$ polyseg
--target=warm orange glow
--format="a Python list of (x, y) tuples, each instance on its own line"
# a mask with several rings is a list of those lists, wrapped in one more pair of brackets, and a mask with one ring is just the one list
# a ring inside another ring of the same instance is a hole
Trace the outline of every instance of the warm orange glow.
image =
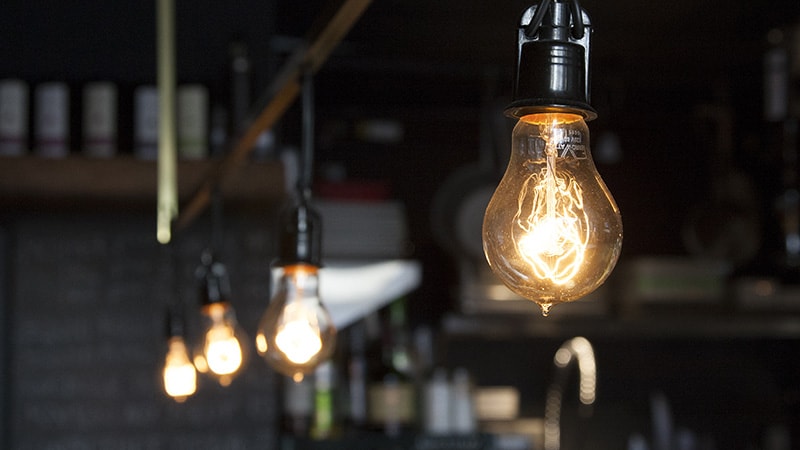
[(259, 325), (256, 341), (257, 350), (274, 368), (297, 381), (302, 380), (304, 375), (313, 371), (319, 363), (328, 358), (335, 344), (335, 330), (329, 314), (322, 304), (319, 295), (319, 270), (317, 266), (301, 263), (283, 267), (276, 291)]
[[(544, 133), (546, 165), (529, 176), (519, 192), (518, 211), (515, 220), (518, 226), (513, 237), (520, 254), (530, 266), (537, 278), (550, 280), (554, 283), (560, 285), (567, 283), (578, 273), (583, 261), (588, 238), (588, 219), (585, 212), (582, 191), (575, 179), (565, 174), (559, 174), (556, 165), (558, 153), (556, 143), (564, 141), (563, 129), (556, 127), (560, 123), (574, 122), (570, 114), (551, 114), (551, 127)], [(531, 115), (523, 117), (533, 123), (541, 119), (543, 115)]]
[[(316, 316), (315, 302), (308, 304), (303, 301), (295, 301), (287, 304), (283, 310), (277, 325), (275, 340), (275, 345), (285, 356), (288, 360), (295, 364), (304, 364), (311, 360), (322, 348), (321, 334), (318, 320)], [(317, 267), (304, 264), (288, 266), (284, 269), (286, 276), (294, 277), (298, 298), (304, 298), (310, 295), (304, 291), (309, 276), (316, 276), (318, 271)], [(316, 294), (312, 294), (310, 298), (316, 298)]]
[(195, 393), (196, 389), (196, 372), (188, 356), (188, 352), (183, 338), (179, 337), (172, 337), (169, 341), (169, 346), (163, 371), (163, 377), (165, 392), (172, 397), (178, 402), (182, 402)]
[(549, 113), (541, 113), (529, 114), (521, 117), (519, 120), (533, 125), (553, 127), (559, 125), (572, 124), (583, 120), (582, 116), (574, 113), (556, 112), (551, 112)]
[(211, 321), (211, 325), (206, 331), (203, 352), (208, 370), (219, 376), (228, 376), (237, 372), (242, 365), (243, 359), (241, 344), (236, 336), (235, 329), (236, 324), (229, 322), (225, 317), (227, 306), (220, 303), (213, 303), (206, 306), (206, 313)]
[(514, 128), (509, 165), (487, 208), (483, 225), (483, 244), (488, 263), (500, 280), (512, 291), (539, 304), (546, 315), (552, 305), (575, 300), (593, 291), (605, 281), (619, 258), (622, 240), (622, 226), (620, 214), (613, 198), (594, 167), (590, 152), (588, 127), (580, 114), (557, 112), (543, 112), (523, 116)]

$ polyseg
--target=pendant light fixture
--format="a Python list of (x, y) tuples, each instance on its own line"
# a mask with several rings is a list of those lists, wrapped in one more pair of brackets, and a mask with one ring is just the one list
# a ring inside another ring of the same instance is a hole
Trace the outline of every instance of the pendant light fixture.
[(170, 300), (165, 310), (165, 329), (166, 339), (164, 364), (161, 372), (161, 376), (165, 393), (178, 403), (182, 403), (197, 391), (197, 374), (186, 341), (185, 310), (180, 293), (179, 272), (175, 254), (175, 241), (163, 246), (161, 254), (162, 264), (165, 269), (159, 272), (165, 276), (171, 275), (169, 282), (172, 286)]
[(222, 386), (228, 386), (243, 367), (247, 357), (246, 335), (237, 320), (234, 308), (230, 302), (230, 284), (225, 266), (217, 260), (211, 250), (205, 250), (201, 258), (202, 264), (198, 270), (200, 285), (201, 312), (202, 320), (200, 341), (194, 360), (197, 370), (215, 377)]
[(222, 198), (219, 189), (212, 191), (211, 216), (211, 246), (202, 252), (201, 264), (197, 271), (197, 276), (200, 281), (200, 293), (202, 324), (202, 334), (194, 359), (198, 371), (209, 374), (217, 379), (222, 386), (228, 386), (244, 365), (248, 352), (245, 344), (248, 340), (246, 334), (238, 322), (234, 308), (230, 301), (231, 294), (229, 277), (225, 265), (216, 258), (215, 249), (222, 248)]
[(167, 312), (167, 351), (162, 374), (164, 389), (167, 395), (171, 397), (177, 402), (181, 403), (196, 392), (197, 384), (197, 377), (195, 368), (190, 358), (184, 335), (184, 319), (182, 313), (170, 307)]
[(589, 104), (589, 48), (591, 29), (589, 17), (576, 1), (544, 0), (524, 11), (518, 30), (518, 47), (513, 100), (504, 113), (519, 120), (512, 133), (512, 145), (509, 165), (486, 209), (482, 230), (484, 252), (491, 269), (512, 291), (539, 304), (545, 316), (554, 304), (576, 300), (592, 292), (604, 282), (616, 264), (622, 246), (622, 223), (619, 210), (611, 194), (595, 168), (589, 148), (589, 132), (585, 121), (596, 118), (596, 112)]
[(321, 262), (321, 218), (311, 206), (311, 190), (314, 130), (312, 73), (309, 68), (304, 74), (302, 87), (303, 117), (303, 150), (301, 160), (301, 171), (292, 205), (284, 211), (279, 224), (279, 258), (276, 264), (278, 280), (275, 292), (259, 324), (256, 339), (257, 352), (276, 370), (298, 382), (331, 356), (335, 346), (336, 330), (330, 315), (320, 298), (319, 273)]

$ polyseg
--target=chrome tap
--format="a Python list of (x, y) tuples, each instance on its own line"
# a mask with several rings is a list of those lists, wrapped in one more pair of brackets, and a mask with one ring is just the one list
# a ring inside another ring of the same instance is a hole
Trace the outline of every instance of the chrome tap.
[(544, 445), (544, 450), (560, 450), (561, 440), (561, 428), (560, 423), (563, 392), (565, 388), (570, 363), (577, 362), (579, 377), (579, 399), (587, 415), (591, 415), (591, 406), (596, 398), (596, 362), (592, 345), (585, 337), (575, 337), (563, 343), (554, 356), (555, 374), (553, 381), (548, 389), (545, 408)]

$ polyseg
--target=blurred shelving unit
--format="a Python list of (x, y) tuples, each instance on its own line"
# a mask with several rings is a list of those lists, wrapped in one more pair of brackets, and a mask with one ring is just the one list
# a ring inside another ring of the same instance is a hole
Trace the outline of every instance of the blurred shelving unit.
[[(73, 156), (62, 159), (51, 159), (26, 156), (22, 157), (6, 157), (0, 159), (0, 204), (7, 210), (82, 208), (102, 207), (112, 209), (132, 208), (137, 209), (154, 208), (157, 184), (157, 171), (156, 162), (122, 156), (106, 159), (101, 159)], [(221, 186), (226, 201), (232, 204), (263, 203), (280, 202), (286, 193), (283, 164), (276, 162), (254, 162), (239, 166), (236, 173), (225, 179)], [(218, 163), (214, 160), (185, 160), (178, 163), (179, 198), (183, 200), (192, 196), (202, 180)]]
[(800, 339), (800, 314), (763, 313), (753, 314), (734, 312), (706, 313), (681, 311), (677, 309), (673, 312), (661, 314), (643, 314), (630, 317), (615, 316), (546, 318), (533, 316), (511, 315), (488, 315), (474, 316), (453, 314), (444, 317), (443, 328), (449, 336), (498, 340), (505, 340), (525, 338), (565, 338), (581, 335), (591, 338), (674, 339)]

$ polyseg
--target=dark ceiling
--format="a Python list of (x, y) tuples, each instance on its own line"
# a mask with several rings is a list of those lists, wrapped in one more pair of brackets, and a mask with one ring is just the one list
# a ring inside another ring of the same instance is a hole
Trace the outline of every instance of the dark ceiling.
[[(585, 0), (580, 3), (590, 14), (594, 27), (592, 55), (592, 102), (601, 116), (591, 124), (593, 137), (610, 130), (619, 136), (625, 156), (620, 164), (599, 167), (623, 211), (626, 227), (626, 252), (682, 252), (680, 228), (690, 201), (706, 194), (715, 141), (697, 133), (696, 107), (710, 103), (727, 109), (735, 120), (735, 152), (754, 156), (746, 164), (757, 179), (770, 180), (778, 164), (763, 147), (762, 66), (767, 30), (800, 22), (800, 4), (795, 0), (752, 1), (738, 0), (610, 1)], [(350, 119), (380, 117), (402, 121), (406, 130), (404, 142), (392, 147), (320, 140), (319, 159), (342, 161), (354, 177), (390, 179), (399, 197), (418, 206), (418, 225), (424, 228), (430, 199), (450, 173), (480, 158), (481, 110), (505, 101), (510, 93), (515, 47), (515, 26), (522, 12), (532, 3), (519, 0), (375, 0), (317, 76), (321, 134), (332, 118)], [(20, 77), (34, 83), (54, 79), (78, 85), (97, 78), (116, 80), (124, 90), (155, 80), (155, 2), (134, 0), (65, 2), (52, 0), (8, 0), (0, 6), (0, 77)], [(327, 1), (318, 0), (243, 0), (226, 2), (178, 0), (178, 79), (209, 84), (216, 102), (226, 104), (229, 78), (228, 45), (234, 38), (246, 41), (253, 60), (253, 82), (256, 92), (265, 87), (285, 56), (307, 32)], [(762, 187), (764, 204), (771, 204), (775, 189), (768, 180)], [(496, 117), (503, 108), (494, 107)]]
[[(738, 0), (648, 2), (627, 0), (608, 2), (584, 0), (581, 5), (589, 11), (595, 30), (592, 53), (594, 78), (652, 90), (679, 85), (708, 89), (732, 76), (760, 60), (768, 28), (794, 23), (800, 15), (800, 7), (795, 0), (776, 0), (769, 3)], [(17, 76), (35, 80), (60, 77), (77, 82), (101, 76), (133, 83), (146, 82), (154, 77), (154, 2), (128, 1), (106, 2), (90, 0), (75, 4), (50, 0), (9, 0), (0, 7), (0, 48), (4, 57), (0, 65), (0, 76)], [(375, 0), (338, 50), (339, 59), (374, 70), (394, 71), (413, 67), (419, 70), (461, 70), (467, 75), (479, 74), (490, 68), (508, 75), (514, 56), (514, 30), (519, 16), (532, 2), (513, 0), (486, 1), (482, 0)], [(275, 37), (303, 37), (327, 2), (322, 0), (220, 1), (177, 1), (179, 76), (207, 82), (225, 77), (227, 44), (238, 36), (248, 41), (255, 61), (264, 63), (283, 41)], [(268, 78), (267, 67), (258, 76)]]

